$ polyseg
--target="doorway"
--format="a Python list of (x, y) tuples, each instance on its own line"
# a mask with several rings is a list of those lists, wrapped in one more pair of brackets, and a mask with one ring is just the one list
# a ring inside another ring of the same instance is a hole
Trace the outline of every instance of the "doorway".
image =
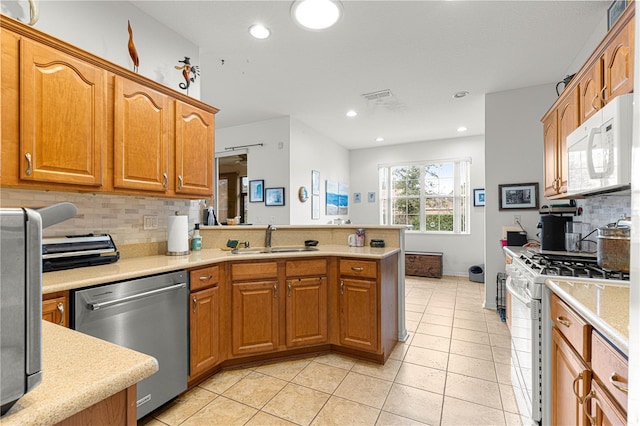
[(246, 223), (247, 211), (247, 193), (248, 189), (247, 172), (247, 153), (235, 153), (221, 153), (217, 160), (218, 179), (217, 192), (217, 216), (220, 223), (226, 224), (228, 219), (239, 217), (240, 219), (239, 223)]

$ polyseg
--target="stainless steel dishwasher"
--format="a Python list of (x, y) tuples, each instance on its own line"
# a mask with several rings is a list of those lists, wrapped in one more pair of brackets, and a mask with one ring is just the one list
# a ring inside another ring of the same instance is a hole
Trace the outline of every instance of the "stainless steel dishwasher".
[(156, 357), (160, 371), (137, 384), (137, 420), (178, 395), (187, 388), (188, 364), (188, 276), (185, 271), (179, 271), (79, 290), (72, 292), (72, 328), (80, 332)]

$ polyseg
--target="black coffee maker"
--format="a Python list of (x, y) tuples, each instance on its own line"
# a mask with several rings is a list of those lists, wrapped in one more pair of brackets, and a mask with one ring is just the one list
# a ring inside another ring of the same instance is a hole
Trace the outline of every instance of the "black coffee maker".
[(542, 229), (539, 234), (541, 247), (541, 250), (560, 251), (566, 251), (565, 242), (565, 235), (566, 223), (572, 221), (572, 217), (559, 216), (551, 214), (541, 215), (538, 227)]

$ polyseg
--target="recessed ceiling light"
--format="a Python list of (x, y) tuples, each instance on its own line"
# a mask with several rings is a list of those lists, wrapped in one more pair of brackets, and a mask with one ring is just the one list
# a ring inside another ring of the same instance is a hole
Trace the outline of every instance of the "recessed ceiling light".
[(357, 112), (353, 110), (349, 110), (346, 114), (347, 117), (353, 117), (357, 116)]
[(455, 99), (460, 99), (466, 97), (471, 92), (464, 90), (463, 91), (459, 91), (453, 94), (452, 97)]
[(254, 38), (261, 39), (265, 39), (269, 37), (270, 35), (270, 31), (268, 28), (261, 24), (255, 24), (249, 27), (249, 32)]
[(378, 137), (374, 140), (377, 142), (384, 142), (384, 138), (382, 137)]
[(457, 131), (460, 132), (464, 132), (468, 130), (467, 127), (463, 126), (461, 126), (457, 128)]
[(326, 29), (332, 26), (338, 22), (342, 15), (342, 6), (340, 2), (336, 0), (295, 0), (291, 7), (291, 15), (295, 22), (306, 29), (317, 31)]

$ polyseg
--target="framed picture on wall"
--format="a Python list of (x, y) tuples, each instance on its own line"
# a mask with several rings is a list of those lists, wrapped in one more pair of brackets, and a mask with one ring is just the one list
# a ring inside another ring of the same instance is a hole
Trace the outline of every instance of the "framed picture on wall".
[(249, 183), (249, 202), (264, 202), (264, 180), (251, 180)]
[(320, 196), (318, 195), (312, 195), (311, 197), (312, 217), (310, 217), (314, 220), (316, 220), (320, 219)]
[(482, 189), (475, 189), (473, 190), (474, 194), (474, 206), (485, 206), (485, 192), (484, 188), (480, 188)]
[(285, 206), (285, 196), (284, 187), (277, 187), (275, 188), (265, 188), (265, 206)]
[(313, 195), (319, 195), (320, 193), (320, 172), (318, 171), (312, 170), (312, 174), (311, 193)]
[(538, 182), (535, 183), (509, 184), (499, 185), (499, 210), (517, 209), (521, 210), (530, 209), (539, 209), (538, 190)]

